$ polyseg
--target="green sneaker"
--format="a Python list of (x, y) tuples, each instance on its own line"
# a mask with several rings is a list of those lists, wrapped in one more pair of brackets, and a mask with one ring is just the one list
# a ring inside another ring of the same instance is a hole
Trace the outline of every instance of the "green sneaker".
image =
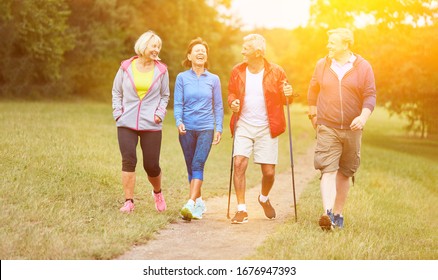
[(193, 205), (187, 203), (180, 211), (180, 213), (182, 217), (182, 219), (186, 220), (190, 222), (191, 221), (193, 217), (194, 207)]

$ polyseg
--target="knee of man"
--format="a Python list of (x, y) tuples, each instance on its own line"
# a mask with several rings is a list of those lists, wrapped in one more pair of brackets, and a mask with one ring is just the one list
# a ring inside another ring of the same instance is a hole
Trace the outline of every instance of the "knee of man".
[(235, 157), (234, 159), (234, 163), (233, 163), (235, 171), (234, 169), (234, 171), (238, 173), (241, 172), (245, 172), (247, 164), (247, 159), (242, 157)]
[(275, 169), (269, 169), (271, 170), (266, 170), (263, 172), (263, 176), (268, 179), (274, 179), (275, 177)]

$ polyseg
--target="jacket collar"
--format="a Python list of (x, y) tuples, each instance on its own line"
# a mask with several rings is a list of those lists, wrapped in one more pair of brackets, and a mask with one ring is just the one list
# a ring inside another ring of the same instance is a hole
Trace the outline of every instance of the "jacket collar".
[[(134, 56), (130, 58), (121, 62), (121, 68), (126, 71), (129, 67), (134, 59), (138, 58), (138, 56)], [(155, 67), (158, 68), (161, 73), (163, 73), (167, 70), (167, 66), (163, 63), (159, 61), (155, 60), (154, 63), (155, 63)]]
[[(359, 55), (355, 53), (352, 53), (356, 58), (353, 63), (353, 66), (357, 66), (359, 64), (363, 61), (364, 61), (364, 58)], [(325, 58), (325, 61), (326, 65), (330, 66), (332, 61), (332, 59), (328, 57), (328, 54)]]
[[(265, 74), (271, 70), (272, 68), (271, 63), (264, 58), (263, 57), (264, 63)], [(246, 62), (242, 62), (238, 64), (237, 67), (239, 70), (239, 72), (244, 72), (246, 69), (248, 65)]]

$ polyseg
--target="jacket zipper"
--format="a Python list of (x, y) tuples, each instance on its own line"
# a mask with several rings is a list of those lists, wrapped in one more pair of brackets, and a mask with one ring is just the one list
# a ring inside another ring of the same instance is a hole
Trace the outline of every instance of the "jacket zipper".
[[(136, 130), (139, 130), (139, 123), (141, 108), (142, 103), (144, 99), (148, 94), (152, 89), (155, 84), (161, 76), (162, 74), (162, 72), (160, 72), (160, 73), (157, 77), (152, 83), (149, 89), (143, 98), (143, 99), (139, 99), (140, 101), (138, 107), (136, 123)], [(136, 92), (136, 93), (138, 97), (138, 93), (134, 83), (133, 84), (134, 89)], [(129, 73), (128, 74), (129, 76)]]
[(338, 84), (339, 88), (338, 91), (340, 99), (340, 103), (341, 119), (341, 129), (344, 129), (344, 116), (343, 103), (342, 86), (342, 81), (348, 74), (352, 72), (353, 68), (352, 68), (345, 73), (341, 80), (339, 80), (339, 78), (335, 72), (329, 66), (330, 71), (334, 73), (334, 74), (338, 79)]

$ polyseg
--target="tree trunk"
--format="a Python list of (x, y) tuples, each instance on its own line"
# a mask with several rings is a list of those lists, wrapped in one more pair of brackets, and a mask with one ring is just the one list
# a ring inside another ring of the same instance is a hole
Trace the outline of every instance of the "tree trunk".
[(427, 125), (427, 137), (430, 138), (438, 139), (438, 120), (431, 120)]

